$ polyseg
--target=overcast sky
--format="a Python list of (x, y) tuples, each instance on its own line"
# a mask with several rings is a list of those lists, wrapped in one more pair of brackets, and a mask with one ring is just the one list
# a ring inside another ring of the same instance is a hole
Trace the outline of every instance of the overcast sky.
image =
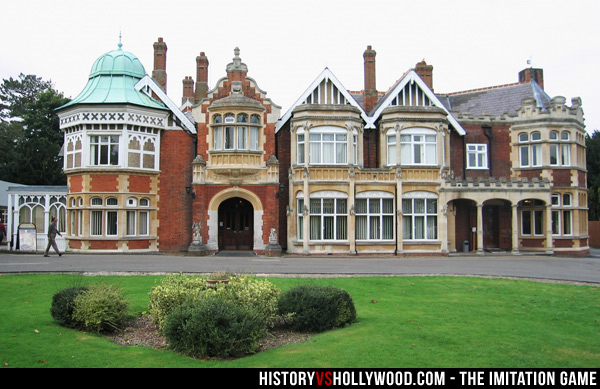
[(407, 70), (423, 59), (434, 67), (433, 84), (436, 93), (446, 93), (517, 82), (519, 71), (530, 66), (544, 69), (545, 90), (551, 96), (565, 96), (569, 106), (572, 97), (582, 97), (587, 131), (600, 130), (600, 0), (492, 0), (428, 0), (423, 1), (387, 0), (303, 0), (299, 1), (273, 0), (182, 1), (126, 0), (83, 1), (79, 0), (4, 0), (1, 9), (0, 33), (3, 48), (0, 57), (0, 79), (16, 78), (19, 73), (34, 74), (54, 83), (56, 89), (72, 99), (85, 87), (92, 64), (99, 56), (116, 48), (122, 33), (123, 49), (137, 55), (150, 75), (153, 68), (153, 43), (161, 36), (167, 44), (167, 93), (179, 105), (182, 94), (182, 81), (185, 76), (196, 76), (195, 57), (204, 51), (209, 59), (209, 88), (213, 88), (218, 79), (225, 75), (225, 66), (232, 61), (234, 48), (239, 46), (241, 59), (248, 67), (248, 73), (277, 105), (282, 106), (282, 116), (325, 67), (329, 68), (348, 90), (363, 90), (363, 52), (369, 44), (376, 50), (377, 88), (384, 92)]

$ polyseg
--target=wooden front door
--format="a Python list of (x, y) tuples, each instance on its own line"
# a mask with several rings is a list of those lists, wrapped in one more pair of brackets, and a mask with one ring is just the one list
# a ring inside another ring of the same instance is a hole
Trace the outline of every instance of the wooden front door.
[(483, 225), (484, 249), (494, 249), (499, 248), (499, 231), (498, 206), (494, 205), (483, 205)]
[(222, 202), (219, 208), (219, 250), (253, 250), (253, 207), (249, 201), (239, 198), (232, 198)]

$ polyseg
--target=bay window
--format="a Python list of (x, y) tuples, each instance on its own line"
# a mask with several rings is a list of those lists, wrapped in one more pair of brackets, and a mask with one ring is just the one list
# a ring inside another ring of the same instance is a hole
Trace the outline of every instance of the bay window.
[(309, 133), (309, 151), (311, 164), (347, 164), (348, 144), (348, 135), (346, 129), (331, 127), (321, 127), (323, 128), (312, 129)]
[(119, 135), (94, 135), (89, 137), (90, 143), (90, 165), (95, 166), (104, 166), (102, 165), (110, 166), (110, 165), (114, 166), (119, 164)]
[(224, 150), (238, 150), (242, 151), (246, 150), (255, 151), (259, 151), (260, 116), (255, 114), (250, 116), (245, 113), (240, 113), (236, 115), (229, 113), (223, 116), (220, 114), (213, 115), (212, 123), (213, 131), (213, 150), (219, 151)]
[(435, 130), (427, 129), (409, 129), (401, 132), (401, 159), (402, 165), (437, 165), (437, 134)]

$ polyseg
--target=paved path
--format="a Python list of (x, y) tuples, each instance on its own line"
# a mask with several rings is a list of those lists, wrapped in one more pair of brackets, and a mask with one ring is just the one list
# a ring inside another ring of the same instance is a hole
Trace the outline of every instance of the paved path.
[(54, 255), (45, 258), (40, 254), (29, 254), (13, 253), (4, 251), (0, 252), (0, 273), (38, 273), (131, 274), (205, 273), (218, 271), (241, 272), (259, 275), (298, 276), (328, 276), (381, 275), (467, 275), (497, 277), (509, 277), (570, 282), (592, 283), (600, 285), (600, 250), (593, 249), (589, 257), (577, 258), (537, 255), (502, 256), (497, 254), (480, 256), (476, 255), (441, 257), (372, 257), (350, 256), (346, 257), (330, 256), (296, 256), (270, 257), (229, 253), (199, 257), (180, 255), (148, 254), (66, 254), (61, 257)]

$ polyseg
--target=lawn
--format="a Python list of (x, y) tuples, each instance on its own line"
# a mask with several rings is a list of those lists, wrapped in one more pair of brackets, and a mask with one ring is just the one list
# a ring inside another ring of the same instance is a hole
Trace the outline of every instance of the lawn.
[(306, 283), (335, 286), (347, 290), (353, 298), (357, 312), (357, 322), (347, 327), (315, 335), (305, 342), (281, 347), (231, 361), (193, 359), (168, 350), (137, 346), (121, 346), (100, 335), (72, 330), (58, 326), (49, 314), (53, 293), (70, 286), (101, 282), (119, 285), (129, 303), (131, 315), (139, 315), (148, 309), (148, 292), (160, 281), (161, 276), (93, 276), (37, 274), (15, 275), (0, 275), (0, 362), (4, 368), (73, 367), (162, 367), (358, 368), (597, 368), (600, 364), (600, 288), (593, 287), (514, 280), (464, 277), (372, 277), (308, 279), (304, 278), (268, 278), (283, 290)]

